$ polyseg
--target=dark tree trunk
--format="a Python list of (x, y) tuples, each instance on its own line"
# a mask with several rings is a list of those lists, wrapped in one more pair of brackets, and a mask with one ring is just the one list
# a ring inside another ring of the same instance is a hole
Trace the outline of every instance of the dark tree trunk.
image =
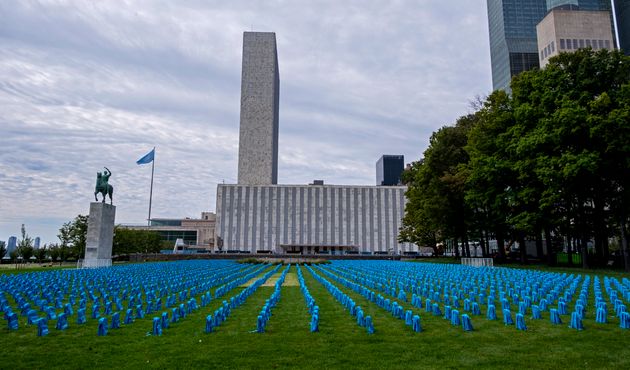
[(544, 229), (545, 235), (545, 239), (547, 251), (547, 262), (549, 266), (555, 266), (556, 262), (555, 252), (553, 249), (553, 245), (552, 236), (550, 231), (548, 227)]
[(490, 257), (491, 256), (489, 238), (491, 237), (489, 233), (486, 233), (485, 247), (486, 253), (486, 257)]
[(589, 267), (588, 254), (588, 237), (586, 236), (586, 232), (583, 232), (583, 235), (581, 240), (581, 244), (582, 268), (586, 268), (585, 269)]
[(595, 250), (597, 258), (597, 264), (603, 267), (606, 265), (608, 258), (608, 235), (603, 206), (603, 203), (598, 195), (595, 194), (593, 205), (593, 220), (594, 224), (593, 226), (594, 232)]
[(568, 237), (567, 250), (567, 262), (568, 266), (572, 267), (573, 265), (573, 259), (572, 261), (573, 254), (573, 250), (572, 245), (573, 239), (570, 237)]
[(605, 267), (607, 264), (610, 257), (609, 243), (608, 236), (606, 236), (603, 240), (603, 251), (604, 257), (603, 266)]
[(489, 243), (489, 239), (490, 237), (488, 232), (484, 230), (483, 235), (484, 236), (483, 241), (484, 241), (482, 246), (483, 256), (485, 258), (489, 257), (490, 256)]
[(625, 225), (626, 223), (624, 218), (621, 218), (620, 227), (621, 234), (622, 250), (624, 261), (624, 268), (626, 272), (630, 272), (630, 251), (628, 248), (628, 243), (626, 227)]
[(467, 258), (469, 258), (471, 257), (469, 243), (467, 234), (465, 234), (464, 238), (465, 254)]
[(457, 238), (454, 238), (453, 242), (454, 244), (453, 248), (454, 248), (455, 257), (458, 258), (460, 257), (459, 251), (458, 240)]
[(520, 255), (521, 263), (525, 265), (528, 264), (527, 249), (526, 251), (525, 239), (523, 235), (519, 235), (518, 238)]
[(504, 262), (506, 258), (505, 249), (505, 241), (503, 233), (500, 231), (496, 231), (497, 246), (499, 257), (499, 262)]
[(543, 247), (542, 232), (541, 228), (537, 228), (535, 232), (536, 232), (535, 238), (537, 258), (541, 261), (543, 260), (544, 256)]

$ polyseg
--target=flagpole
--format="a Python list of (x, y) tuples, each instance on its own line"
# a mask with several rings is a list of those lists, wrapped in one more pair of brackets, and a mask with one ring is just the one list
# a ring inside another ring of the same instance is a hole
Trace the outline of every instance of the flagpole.
[(151, 216), (152, 198), (153, 182), (154, 174), (155, 154), (155, 146), (153, 149), (154, 156), (153, 154), (152, 167), (152, 173), (151, 177), (150, 194), (149, 207), (148, 216), (148, 221), (147, 219), (148, 226), (150, 226)]

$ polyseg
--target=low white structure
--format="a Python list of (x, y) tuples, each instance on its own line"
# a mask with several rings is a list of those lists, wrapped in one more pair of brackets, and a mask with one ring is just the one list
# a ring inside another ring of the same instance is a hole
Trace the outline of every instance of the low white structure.
[(107, 259), (91, 259), (87, 260), (83, 259), (79, 259), (77, 262), (77, 268), (97, 268), (110, 267), (112, 266), (112, 262), (111, 258)]
[(462, 258), (461, 260), (461, 264), (476, 267), (493, 267), (493, 259), (491, 258)]
[(406, 202), (404, 186), (357, 186), (335, 185), (274, 185), (264, 186), (219, 184), (217, 188), (217, 213), (216, 236), (222, 240), (223, 250), (232, 251), (291, 253), (319, 253), (342, 254), (348, 252), (371, 254), (401, 254), (418, 251), (418, 247), (410, 243), (401, 243), (397, 240)]

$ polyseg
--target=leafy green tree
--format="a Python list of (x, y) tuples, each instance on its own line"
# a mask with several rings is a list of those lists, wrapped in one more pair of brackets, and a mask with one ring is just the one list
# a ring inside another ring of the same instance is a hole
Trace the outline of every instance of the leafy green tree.
[(402, 177), (403, 183), (409, 186), (408, 190), (406, 194), (408, 200), (402, 226), (399, 231), (399, 241), (413, 243), (419, 246), (432, 248), (435, 256), (439, 255), (443, 252), (438, 246), (440, 236), (436, 226), (432, 224), (428, 212), (427, 200), (419, 184), (415, 184), (414, 180), (423, 163), (421, 160), (413, 163), (410, 169), (404, 171)]
[(34, 254), (38, 262), (41, 263), (46, 259), (48, 253), (45, 245), (39, 248), (34, 251)]
[[(512, 95), (496, 91), (475, 107), (476, 113), (459, 118), (454, 126), (445, 126), (434, 133), (422, 159), (402, 176), (408, 187), (408, 201), (401, 231), (401, 240), (423, 245), (437, 244), (437, 240), (449, 239), (466, 243), (469, 238), (481, 240), (498, 239), (500, 258), (504, 257), (504, 240), (519, 241), (522, 263), (527, 261), (525, 240), (536, 240), (536, 256), (543, 258), (543, 233), (547, 243), (547, 259), (553, 263), (556, 241), (565, 238), (570, 262), (572, 253), (580, 251), (584, 267), (607, 262), (609, 252), (608, 241), (612, 236), (619, 236), (627, 267), (630, 271), (630, 252), (628, 248), (628, 229), (630, 202), (630, 70), (630, 58), (617, 51), (584, 49), (552, 58), (546, 68), (522, 73), (512, 81)], [(594, 254), (588, 252), (594, 240)]]
[(144, 230), (135, 230), (117, 226), (115, 229), (112, 254), (115, 255), (126, 255), (134, 253), (156, 253), (160, 251), (162, 244), (162, 240), (160, 234), (154, 231)]
[(76, 251), (73, 247), (69, 246), (60, 245), (59, 248), (59, 257), (62, 262), (66, 262), (67, 260), (71, 258), (75, 259), (76, 257)]
[(51, 262), (60, 261), (60, 248), (59, 244), (49, 244), (47, 250), (48, 248), (48, 254), (51, 260)]
[(27, 263), (33, 255), (33, 241), (31, 237), (26, 233), (26, 229), (24, 224), (22, 224), (21, 229), (21, 238), (18, 244), (16, 249), (18, 253), (18, 256), (21, 256), (24, 263)]
[(604, 265), (608, 258), (608, 240), (611, 235), (612, 217), (617, 210), (620, 229), (629, 217), (618, 205), (628, 205), (624, 200), (628, 185), (629, 130), (628, 125), (629, 107), (630, 59), (618, 51), (610, 52), (606, 50), (594, 52), (588, 48), (571, 53), (564, 53), (552, 59), (544, 70), (520, 74), (513, 82), (513, 97), (519, 133), (512, 137), (520, 176), (531, 180), (521, 188), (537, 195), (538, 208), (520, 212), (518, 221), (534, 226), (542, 219), (557, 223), (580, 248), (584, 267), (589, 266), (588, 241), (594, 239), (596, 261)]
[(9, 253), (9, 254), (11, 261), (16, 264), (16, 269), (17, 267), (17, 263), (19, 255), (17, 248), (13, 250)]
[(511, 229), (508, 223), (510, 212), (508, 201), (511, 190), (514, 186), (513, 181), (516, 175), (512, 165), (504, 151), (507, 139), (506, 132), (515, 123), (511, 98), (504, 91), (496, 91), (487, 98), (477, 113), (477, 124), (470, 129), (466, 150), (471, 158), (468, 166), (469, 174), (465, 198), (470, 207), (477, 211), (479, 227), (487, 232), (489, 236), (496, 238), (498, 246), (499, 259), (504, 260), (506, 256), (504, 243), (511, 233)]
[[(468, 174), (465, 166), (469, 160), (468, 154), (465, 149), (469, 129), (475, 124), (475, 115), (468, 115), (460, 118), (454, 126), (444, 126), (431, 136), (429, 146), (425, 151), (422, 160), (415, 163), (410, 174), (406, 175), (404, 180), (408, 182), (408, 202), (401, 232), (401, 241), (408, 241), (436, 248), (438, 238), (450, 238), (461, 241), (464, 246), (463, 252), (470, 257), (469, 241), (472, 210), (466, 204), (464, 190)], [(456, 242), (455, 253), (459, 255)]]
[(88, 215), (77, 215), (74, 220), (63, 224), (59, 231), (58, 237), (61, 243), (60, 247), (63, 251), (66, 260), (68, 258), (72, 258), (76, 259), (81, 258), (85, 255), (85, 250), (87, 235)]

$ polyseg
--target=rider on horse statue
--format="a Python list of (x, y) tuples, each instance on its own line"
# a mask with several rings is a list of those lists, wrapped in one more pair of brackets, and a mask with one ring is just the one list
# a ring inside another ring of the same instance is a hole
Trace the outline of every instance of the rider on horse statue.
[(105, 201), (106, 195), (109, 195), (111, 205), (113, 201), (112, 195), (113, 197), (113, 186), (108, 183), (108, 181), (111, 175), (111, 171), (105, 166), (105, 171), (102, 173), (97, 171), (97, 177), (95, 190), (94, 194), (96, 202), (98, 201), (97, 194), (101, 193), (103, 198), (102, 200), (103, 204)]

